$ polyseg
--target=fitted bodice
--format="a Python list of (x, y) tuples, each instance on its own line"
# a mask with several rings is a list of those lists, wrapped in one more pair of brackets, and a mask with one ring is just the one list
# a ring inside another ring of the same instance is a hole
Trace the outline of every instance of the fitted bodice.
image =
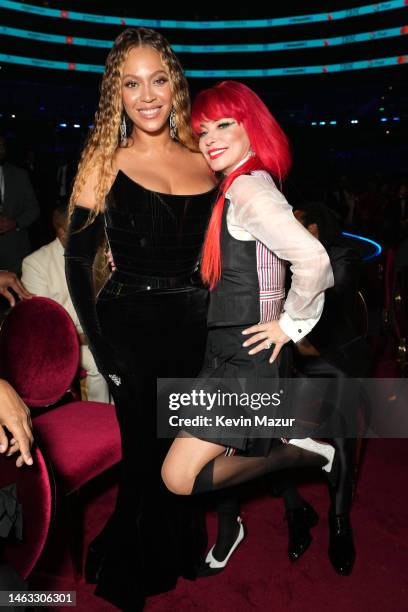
[(205, 193), (190, 195), (172, 195), (149, 190), (134, 181), (123, 172), (119, 171), (108, 195), (105, 210), (106, 234), (116, 267), (119, 273), (141, 277), (177, 278), (190, 276), (197, 266), (211, 210), (217, 191), (217, 186)]
[(221, 278), (211, 293), (207, 322), (209, 327), (224, 326), (250, 325), (258, 322), (260, 318), (260, 291), (257, 266), (256, 244), (255, 240), (239, 240), (233, 237), (228, 230), (227, 220), (230, 203), (227, 199), (224, 205), (220, 237), (222, 258), (222, 265)]

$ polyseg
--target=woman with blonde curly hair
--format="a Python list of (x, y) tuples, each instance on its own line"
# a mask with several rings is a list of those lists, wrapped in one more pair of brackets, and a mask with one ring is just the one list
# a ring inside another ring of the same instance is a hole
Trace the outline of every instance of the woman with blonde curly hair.
[[(70, 202), (71, 224), (66, 254), (66, 272), (71, 295), (99, 369), (107, 379), (114, 400), (121, 432), (123, 461), (116, 509), (105, 529), (91, 545), (87, 566), (87, 578), (97, 582), (96, 593), (123, 609), (142, 610), (145, 596), (174, 588), (179, 576), (194, 578), (206, 544), (204, 516), (191, 500), (182, 499), (167, 491), (160, 477), (160, 467), (172, 440), (156, 439), (156, 378), (193, 377), (199, 372), (204, 353), (206, 332), (206, 292), (196, 279), (196, 270), (213, 201), (216, 196), (215, 179), (195, 146), (190, 124), (190, 103), (187, 83), (178, 60), (164, 37), (155, 31), (143, 28), (132, 28), (124, 31), (116, 40), (107, 60), (94, 125), (82, 154)], [(95, 299), (92, 281), (92, 269), (97, 249), (105, 233), (116, 267)]]

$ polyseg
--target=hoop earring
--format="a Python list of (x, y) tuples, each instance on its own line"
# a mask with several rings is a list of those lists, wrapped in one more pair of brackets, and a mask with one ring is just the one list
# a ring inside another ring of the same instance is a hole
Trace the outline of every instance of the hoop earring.
[(172, 139), (176, 139), (177, 137), (176, 113), (174, 106), (170, 112), (169, 119), (170, 135)]
[(125, 146), (127, 141), (127, 129), (125, 117), (125, 113), (123, 113), (121, 122), (120, 127), (120, 144), (121, 146)]

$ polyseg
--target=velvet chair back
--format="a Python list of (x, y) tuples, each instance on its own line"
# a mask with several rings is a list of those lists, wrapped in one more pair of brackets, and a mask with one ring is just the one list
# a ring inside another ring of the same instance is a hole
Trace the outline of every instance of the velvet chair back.
[(71, 386), (79, 365), (80, 351), (77, 331), (69, 315), (62, 306), (50, 299), (42, 297), (34, 297), (28, 300), (20, 301), (11, 311), (3, 324), (0, 334), (0, 376), (9, 381), (29, 407), (43, 407), (56, 403)]

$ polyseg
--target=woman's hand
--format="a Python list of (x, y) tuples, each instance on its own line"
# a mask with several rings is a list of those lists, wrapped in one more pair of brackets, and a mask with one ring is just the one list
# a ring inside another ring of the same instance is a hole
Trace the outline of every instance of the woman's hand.
[[(30, 450), (33, 443), (32, 426), (29, 409), (11, 386), (5, 380), (0, 380), (0, 453), (5, 453), (9, 456), (17, 452), (20, 453), (16, 462), (17, 467), (21, 467), (25, 463), (32, 466), (33, 461)], [(5, 429), (8, 430), (13, 437), (9, 442)]]
[(257, 346), (249, 351), (249, 354), (255, 354), (264, 349), (270, 349), (272, 344), (276, 345), (269, 360), (270, 364), (275, 360), (282, 348), (290, 339), (282, 330), (277, 320), (266, 323), (261, 323), (246, 329), (241, 332), (245, 335), (250, 334), (255, 334), (243, 343), (244, 347), (250, 346), (258, 342)]

